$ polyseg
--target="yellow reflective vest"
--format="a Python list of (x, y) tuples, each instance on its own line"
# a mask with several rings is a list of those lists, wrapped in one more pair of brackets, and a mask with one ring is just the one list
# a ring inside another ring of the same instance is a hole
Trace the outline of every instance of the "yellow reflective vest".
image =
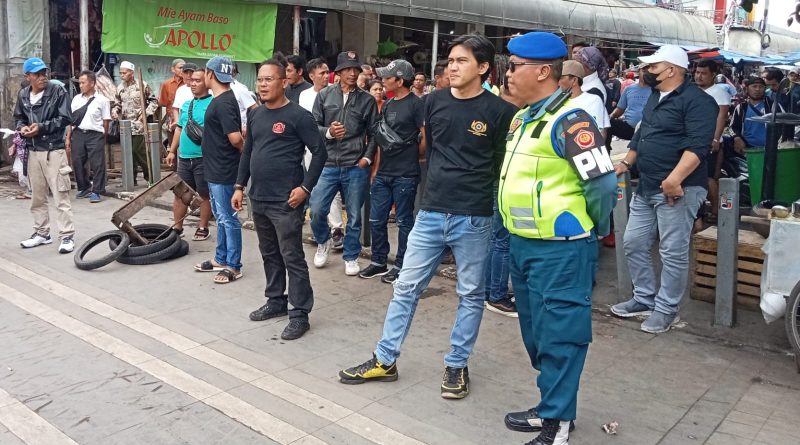
[(527, 238), (544, 239), (556, 237), (572, 237), (584, 234), (593, 228), (594, 224), (588, 213), (580, 178), (568, 160), (558, 154), (554, 146), (557, 142), (553, 130), (559, 119), (575, 110), (568, 99), (556, 112), (546, 112), (537, 119), (525, 122), (528, 109), (520, 110), (512, 121), (499, 183), (498, 206), (506, 227), (510, 233)]

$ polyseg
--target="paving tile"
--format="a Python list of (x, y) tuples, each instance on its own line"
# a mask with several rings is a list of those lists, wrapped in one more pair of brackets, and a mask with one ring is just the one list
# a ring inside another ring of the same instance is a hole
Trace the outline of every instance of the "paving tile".
[(744, 438), (738, 436), (720, 432), (716, 432), (705, 443), (705, 445), (749, 445), (752, 443), (752, 439)]

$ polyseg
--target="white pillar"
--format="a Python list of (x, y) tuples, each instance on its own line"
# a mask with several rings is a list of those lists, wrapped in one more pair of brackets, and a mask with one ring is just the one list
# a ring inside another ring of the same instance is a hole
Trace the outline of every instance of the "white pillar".
[(300, 6), (294, 6), (293, 23), (293, 54), (299, 55), (300, 51)]
[[(80, 25), (79, 23), (80, 45), (80, 69), (85, 70), (89, 69), (89, 39), (88, 32), (89, 34), (88, 25), (88, 0), (80, 0), (79, 9), (79, 17)], [(70, 73), (71, 77), (75, 73)]]
[(430, 78), (433, 79), (434, 75), (435, 66), (438, 61), (438, 44), (439, 24), (439, 20), (434, 20), (434, 24), (432, 42), (431, 65), (431, 74)]

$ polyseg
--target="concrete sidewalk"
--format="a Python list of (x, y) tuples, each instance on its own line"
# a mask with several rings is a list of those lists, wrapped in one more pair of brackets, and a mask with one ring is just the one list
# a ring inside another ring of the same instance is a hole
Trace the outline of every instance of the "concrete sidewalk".
[[(257, 323), (247, 320), (247, 313), (263, 304), (263, 273), (254, 232), (244, 231), (244, 279), (228, 285), (214, 285), (211, 275), (192, 272), (191, 265), (213, 256), (213, 239), (191, 243), (190, 256), (160, 265), (139, 267), (114, 264), (92, 272), (76, 270), (69, 255), (57, 255), (55, 244), (22, 251), (17, 243), (30, 235), (29, 201), (9, 199), (16, 191), (0, 184), (0, 211), (6, 223), (5, 235), (0, 238), (0, 282), (23, 296), (0, 292), (0, 388), (80, 444), (193, 443), (302, 443), (357, 444), (366, 443), (495, 444), (524, 443), (534, 436), (506, 430), (501, 420), (507, 411), (527, 409), (536, 403), (535, 376), (522, 345), (516, 320), (486, 311), (471, 364), (471, 395), (461, 402), (441, 400), (438, 389), (457, 302), (452, 279), (435, 278), (424, 295), (398, 365), (400, 381), (350, 387), (337, 383), (337, 370), (367, 360), (380, 334), (392, 288), (377, 281), (344, 276), (341, 256), (333, 256), (327, 268), (310, 270), (317, 302), (311, 315), (312, 331), (296, 343), (278, 340), (286, 319)], [(781, 322), (766, 326), (758, 313), (740, 311), (739, 324), (734, 330), (712, 326), (713, 306), (688, 299), (683, 306), (681, 328), (656, 337), (639, 331), (637, 322), (608, 317), (608, 305), (618, 301), (613, 250), (603, 248), (594, 304), (594, 337), (583, 376), (574, 444), (800, 444), (800, 382)], [(113, 228), (108, 219), (123, 202), (109, 199), (99, 204), (73, 200), (78, 245), (96, 233)], [(64, 330), (62, 324), (81, 322), (119, 340), (118, 347), (134, 347), (154, 357), (142, 363), (123, 362), (125, 355), (112, 354), (84, 328)], [(171, 374), (160, 375), (152, 363), (166, 364), (222, 392), (213, 398), (193, 393)], [(280, 421), (267, 429), (219, 403), (222, 396)], [(170, 223), (171, 214), (158, 208), (143, 211), (136, 221)], [(0, 443), (20, 443), (7, 423), (0, 405)], [(192, 353), (202, 346), (227, 357), (223, 367), (209, 356)], [(298, 441), (278, 434), (287, 424), (307, 435)], [(599, 426), (612, 420), (619, 421), (619, 435), (607, 436)], [(150, 337), (142, 333), (143, 322), (122, 323), (118, 320), (145, 320), (158, 327)], [(162, 340), (177, 336), (191, 340), (190, 348)], [(23, 297), (33, 299), (40, 306), (19, 307)], [(104, 312), (95, 299), (117, 310)], [(315, 248), (308, 246), (305, 253), (310, 262)], [(46, 277), (64, 286), (44, 285)], [(263, 377), (253, 381), (243, 369)], [(312, 406), (302, 400), (316, 400), (322, 405)]]

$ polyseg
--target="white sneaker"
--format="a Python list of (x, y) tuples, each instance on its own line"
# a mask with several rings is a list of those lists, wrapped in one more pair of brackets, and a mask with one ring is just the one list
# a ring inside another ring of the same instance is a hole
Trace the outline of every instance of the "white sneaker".
[(73, 237), (64, 237), (66, 238), (62, 239), (58, 250), (60, 254), (64, 254), (73, 252), (74, 248), (74, 242), (72, 238)]
[(43, 236), (36, 233), (33, 233), (29, 239), (25, 240), (20, 243), (21, 247), (26, 248), (32, 248), (41, 245), (53, 243), (51, 238), (50, 235)]
[(350, 261), (345, 261), (345, 274), (349, 276), (353, 276), (357, 275), (360, 271), (360, 267), (357, 260), (352, 260)]
[(332, 242), (330, 238), (329, 240), (322, 244), (318, 244), (317, 250), (314, 257), (314, 266), (318, 268), (322, 268), (327, 264)]

